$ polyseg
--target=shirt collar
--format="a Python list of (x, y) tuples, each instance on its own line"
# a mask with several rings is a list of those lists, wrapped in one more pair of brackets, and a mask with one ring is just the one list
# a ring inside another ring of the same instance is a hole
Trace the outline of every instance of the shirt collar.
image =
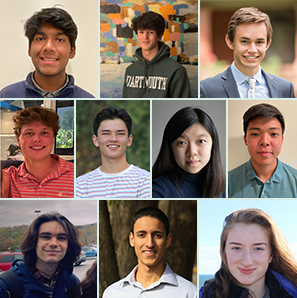
[[(177, 279), (175, 275), (170, 267), (167, 263), (164, 263), (165, 267), (165, 270), (163, 274), (159, 280), (152, 284), (147, 287), (146, 290), (152, 289), (158, 286), (162, 283), (173, 284), (171, 285), (178, 286)], [(137, 270), (138, 266), (138, 265), (133, 268), (133, 270), (124, 278), (123, 278), (120, 284), (121, 287), (124, 287), (126, 283), (136, 286), (140, 288), (144, 288), (143, 287), (140, 283), (135, 280), (135, 274)]]
[[(267, 181), (272, 181), (278, 183), (280, 183), (283, 178), (283, 166), (277, 157), (277, 166), (274, 172), (271, 176)], [(256, 179), (254, 178), (259, 179), (259, 178), (256, 174), (252, 165), (251, 160), (249, 160), (249, 162), (247, 164), (247, 177), (249, 180)]]
[(64, 87), (66, 87), (69, 81), (69, 77), (66, 73), (66, 81), (64, 85), (60, 88), (57, 90), (53, 92), (49, 92), (45, 90), (44, 90), (38, 86), (34, 78), (34, 72), (32, 72), (31, 75), (31, 79), (33, 83), (35, 88), (42, 96), (42, 97), (47, 98), (54, 98), (58, 96)]
[[(240, 85), (244, 83), (249, 76), (248, 76), (243, 73), (235, 66), (235, 62), (233, 60), (233, 63), (231, 65), (231, 70), (234, 78), (237, 84)], [(261, 67), (259, 64), (259, 69), (257, 73), (253, 76), (252, 77), (256, 79), (257, 83), (261, 84), (262, 80), (262, 74)]]

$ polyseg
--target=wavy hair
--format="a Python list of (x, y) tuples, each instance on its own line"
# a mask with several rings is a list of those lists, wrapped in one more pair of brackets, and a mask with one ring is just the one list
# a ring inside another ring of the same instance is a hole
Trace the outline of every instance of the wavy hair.
[(174, 182), (177, 189), (179, 189), (178, 179), (175, 173), (179, 167), (175, 160), (171, 146), (172, 142), (182, 135), (185, 130), (194, 124), (199, 123), (205, 128), (210, 135), (212, 140), (211, 156), (207, 165), (202, 169), (205, 175), (203, 197), (207, 198), (220, 197), (220, 194), (225, 190), (225, 175), (222, 167), (221, 160), (218, 134), (215, 126), (210, 116), (200, 109), (189, 107), (185, 107), (176, 112), (167, 123), (163, 135), (161, 147), (159, 153), (152, 170), (153, 179), (164, 175), (169, 177)]
[(297, 263), (289, 248), (285, 239), (274, 220), (267, 214), (261, 210), (252, 208), (238, 210), (232, 213), (225, 218), (220, 242), (221, 268), (216, 273), (214, 279), (205, 283), (205, 297), (214, 298), (228, 298), (231, 286), (240, 286), (236, 279), (232, 275), (228, 267), (227, 259), (225, 249), (228, 235), (232, 227), (236, 224), (241, 223), (249, 225), (250, 224), (256, 224), (262, 227), (266, 231), (272, 254), (272, 260), (268, 268), (273, 270), (284, 276), (286, 278), (297, 287)]

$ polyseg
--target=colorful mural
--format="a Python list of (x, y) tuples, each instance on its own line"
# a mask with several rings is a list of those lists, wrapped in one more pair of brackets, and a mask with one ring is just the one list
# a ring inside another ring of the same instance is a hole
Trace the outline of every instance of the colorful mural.
[(135, 60), (133, 55), (137, 47), (136, 35), (131, 28), (132, 19), (147, 11), (153, 11), (162, 15), (167, 22), (165, 31), (162, 39), (171, 49), (171, 57), (176, 60), (182, 63), (194, 65), (198, 65), (198, 1), (188, 0), (159, 1), (135, 0), (106, 0), (100, 2), (100, 55), (101, 63), (128, 63)]

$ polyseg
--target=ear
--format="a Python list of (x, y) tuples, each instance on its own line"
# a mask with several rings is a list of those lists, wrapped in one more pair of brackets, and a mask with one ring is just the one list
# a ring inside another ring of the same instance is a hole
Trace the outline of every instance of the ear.
[(31, 49), (31, 45), (29, 45), (28, 50), (28, 54), (30, 58), (31, 56), (31, 52), (30, 54)]
[(128, 138), (127, 148), (128, 147), (130, 147), (132, 145), (133, 137), (131, 133)]
[(246, 135), (244, 135), (244, 142), (247, 147), (247, 142)]
[(272, 40), (270, 39), (271, 40), (267, 43), (266, 47), (266, 50), (270, 47)]
[(21, 147), (19, 142), (19, 138), (17, 138), (17, 143), (19, 147)]
[(99, 146), (98, 137), (95, 135), (93, 135), (92, 138), (94, 145), (99, 148)]
[(173, 234), (169, 233), (166, 239), (166, 248), (170, 246), (172, 239), (172, 235)]
[(228, 47), (232, 50), (234, 49), (233, 46), (233, 44), (230, 40), (228, 35), (225, 36), (225, 41)]
[(157, 41), (160, 41), (162, 39), (162, 35), (160, 35), (157, 37)]
[(69, 58), (72, 59), (75, 57), (76, 49), (75, 45), (74, 47), (71, 48)]
[(130, 232), (129, 237), (129, 242), (131, 247), (134, 247), (135, 245), (134, 240), (134, 236), (132, 232)]

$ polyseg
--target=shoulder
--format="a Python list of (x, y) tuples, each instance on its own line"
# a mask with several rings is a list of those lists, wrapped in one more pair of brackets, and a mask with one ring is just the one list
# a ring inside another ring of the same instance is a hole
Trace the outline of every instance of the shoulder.
[(86, 182), (90, 180), (91, 182), (94, 179), (98, 179), (98, 177), (102, 177), (102, 175), (99, 169), (99, 168), (96, 169), (88, 173), (82, 175), (78, 177), (77, 176), (76, 183), (78, 184)]
[(20, 81), (7, 86), (3, 88), (0, 92), (0, 98), (16, 98), (18, 97), (23, 98), (25, 95), (25, 82), (27, 81)]
[(247, 166), (248, 162), (245, 163), (233, 169), (228, 172), (228, 178), (230, 179), (238, 177), (238, 175), (242, 174), (247, 172)]
[(274, 278), (276, 279), (279, 284), (280, 287), (286, 290), (286, 292), (290, 295), (292, 295), (289, 297), (297, 297), (297, 287), (293, 284), (290, 281), (280, 274), (272, 270), (269, 270), (266, 275), (266, 282), (268, 283), (268, 287), (271, 288), (271, 287), (274, 288), (275, 286), (274, 281), (273, 283)]
[(146, 178), (144, 179), (150, 178), (150, 174), (147, 170), (143, 169), (140, 168), (134, 165), (131, 165), (129, 171), (127, 173), (134, 175), (138, 178)]
[[(110, 298), (121, 297), (121, 296), (123, 289), (121, 285), (122, 285), (124, 278), (110, 285), (104, 290), (102, 298)], [(126, 286), (125, 288), (126, 292), (128, 290)], [(129, 287), (129, 284), (128, 285)]]
[[(209, 86), (215, 82), (225, 81), (230, 73), (231, 73), (231, 69), (229, 66), (226, 70), (212, 77), (207, 78), (201, 81), (200, 84), (203, 86)], [(213, 84), (212, 87), (214, 87)]]
[(275, 75), (268, 73), (263, 70), (262, 71), (263, 74), (267, 81), (267, 79), (269, 79), (274, 81), (278, 84), (280, 84), (284, 86), (289, 86), (293, 84), (289, 81), (285, 79)]
[(75, 96), (73, 97), (78, 98), (95, 98), (94, 96), (85, 90), (80, 87), (76, 85), (74, 86), (75, 90)]
[(174, 274), (177, 280), (178, 286), (178, 287), (183, 288), (189, 293), (197, 293), (197, 286), (193, 283), (186, 279), (175, 273)]
[(152, 197), (155, 198), (163, 198), (168, 197), (168, 190), (172, 190), (176, 188), (175, 187), (173, 181), (167, 176), (160, 176), (152, 180)]
[(293, 176), (296, 180), (297, 176), (297, 169), (296, 169), (291, 166), (284, 163), (280, 161), (279, 162), (281, 163), (282, 167), (283, 170), (285, 174), (286, 174), (291, 178), (293, 178)]

